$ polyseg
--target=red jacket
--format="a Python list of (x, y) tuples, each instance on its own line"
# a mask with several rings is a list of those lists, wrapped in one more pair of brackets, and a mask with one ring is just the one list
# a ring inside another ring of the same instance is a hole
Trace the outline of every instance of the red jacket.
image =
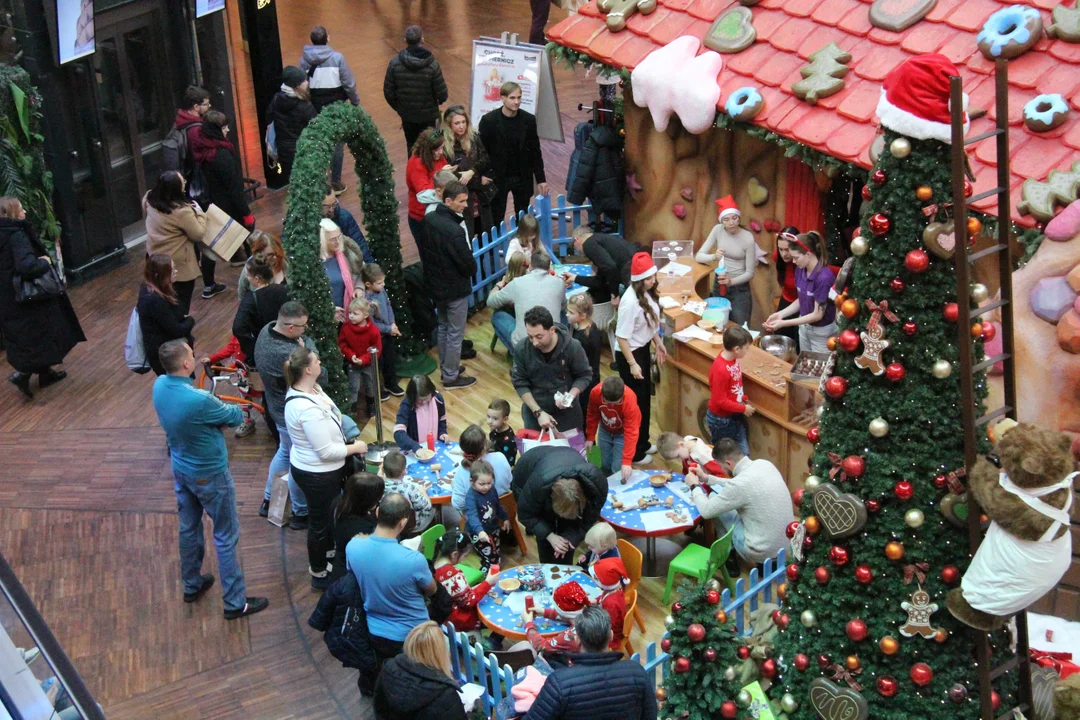
[(339, 331), (338, 342), (339, 347), (347, 362), (351, 364), (351, 359), (354, 355), (359, 358), (361, 367), (371, 365), (371, 357), (368, 349), (373, 346), (377, 348), (381, 355), (382, 349), (382, 343), (381, 334), (370, 318), (362, 325), (357, 325), (349, 321), (343, 323)]
[(235, 336), (231, 336), (229, 342), (223, 347), (212, 355), (208, 356), (212, 365), (217, 365), (223, 360), (233, 357), (241, 362), (246, 362), (246, 356), (241, 349), (238, 341)]
[(437, 172), (447, 165), (446, 158), (441, 158), (436, 161), (433, 169), (429, 170), (420, 158), (413, 156), (408, 161), (406, 169), (406, 181), (408, 192), (408, 217), (421, 221), (425, 218), (426, 206), (415, 198), (417, 194), (424, 190), (434, 189), (434, 177)]
[(721, 354), (716, 357), (710, 371), (709, 383), (711, 391), (708, 409), (713, 415), (720, 417), (727, 417), (736, 414), (744, 414), (746, 407), (741, 401), (743, 394), (743, 385), (741, 368), (737, 359), (728, 361)]
[(623, 435), (623, 466), (632, 464), (640, 431), (640, 426), (642, 417), (636, 394), (629, 387), (625, 388), (622, 401), (618, 403), (609, 403), (602, 398), (602, 383), (595, 386), (589, 394), (586, 424), (586, 440), (595, 441), (599, 424), (602, 419), (604, 428), (611, 435)]
[(469, 631), (480, 627), (480, 622), (477, 610), (477, 604), (491, 589), (491, 585), (485, 580), (474, 587), (470, 587), (463, 572), (450, 563), (435, 569), (435, 578), (447, 591), (453, 600), (453, 608), (448, 619), (458, 631)]
[(601, 598), (600, 606), (607, 611), (611, 619), (611, 626), (613, 637), (609, 645), (609, 650), (617, 650), (624, 637), (624, 625), (627, 608), (624, 592), (621, 587), (608, 593)]

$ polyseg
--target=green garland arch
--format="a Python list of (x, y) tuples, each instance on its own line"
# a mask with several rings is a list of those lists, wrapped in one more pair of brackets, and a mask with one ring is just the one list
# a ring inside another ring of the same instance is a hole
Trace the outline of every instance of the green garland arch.
[(405, 299), (405, 289), (399, 233), (398, 203), (394, 193), (393, 168), (388, 157), (385, 143), (372, 119), (363, 109), (343, 101), (325, 108), (305, 129), (298, 140), (292, 173), (282, 241), (287, 255), (289, 272), (288, 282), (294, 298), (304, 304), (310, 314), (307, 335), (313, 339), (329, 375), (328, 392), (340, 409), (349, 409), (348, 388), (343, 359), (337, 344), (337, 325), (328, 281), (320, 261), (318, 228), (321, 218), (321, 203), (328, 190), (328, 171), (334, 146), (346, 142), (354, 158), (367, 241), (386, 275), (386, 287), (402, 336), (399, 340), (399, 353), (405, 357), (421, 354), (424, 350), (423, 340), (412, 333), (412, 317)]

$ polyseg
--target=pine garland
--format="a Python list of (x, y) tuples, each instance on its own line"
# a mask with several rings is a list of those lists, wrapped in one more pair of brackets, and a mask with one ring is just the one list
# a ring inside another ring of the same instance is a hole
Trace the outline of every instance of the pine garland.
[(288, 281), (294, 298), (304, 304), (310, 314), (307, 335), (314, 340), (321, 358), (329, 373), (328, 392), (340, 409), (350, 406), (344, 362), (337, 343), (337, 328), (329, 283), (319, 256), (319, 224), (322, 218), (321, 202), (329, 191), (328, 171), (334, 147), (341, 142), (347, 143), (354, 158), (367, 241), (386, 275), (386, 287), (402, 336), (398, 341), (404, 357), (423, 353), (423, 341), (412, 332), (412, 318), (406, 301), (399, 233), (398, 203), (394, 193), (393, 169), (388, 157), (385, 143), (372, 119), (363, 109), (342, 101), (324, 108), (309, 124), (298, 139), (295, 163), (292, 170), (287, 209), (282, 240), (288, 260), (289, 274)]

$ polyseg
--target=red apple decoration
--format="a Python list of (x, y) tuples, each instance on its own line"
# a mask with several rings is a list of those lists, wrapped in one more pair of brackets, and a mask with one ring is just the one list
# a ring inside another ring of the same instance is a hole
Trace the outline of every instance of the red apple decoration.
[(897, 294), (903, 293), (906, 288), (906, 284), (901, 278), (897, 277), (890, 280), (890, 287), (892, 291)]
[(798, 577), (799, 573), (799, 566), (794, 563), (787, 565), (786, 574), (787, 578), (791, 581), (795, 581)]
[(887, 181), (887, 177), (886, 173), (882, 170), (878, 170), (873, 173), (872, 174), (870, 179), (875, 185), (879, 186), (883, 185)]
[(775, 677), (777, 673), (777, 668), (775, 660), (770, 657), (762, 662), (760, 669), (763, 676), (770, 679)]
[(717, 652), (715, 648), (709, 647), (703, 652), (703, 656), (705, 660), (711, 663), (716, 661), (717, 656)]
[(800, 521), (791, 521), (786, 527), (786, 535), (789, 539), (794, 537), (800, 525)]
[(871, 499), (864, 502), (869, 513), (877, 513), (880, 508), (880, 501), (873, 499)]
[(744, 645), (745, 646), (740, 646), (737, 650), (737, 655), (739, 659), (745, 659), (749, 658), (751, 651), (749, 647)]
[(861, 193), (863, 200), (868, 202), (872, 199), (872, 195), (869, 185), (864, 185), (862, 189)]
[(820, 654), (817, 659), (818, 667), (822, 669), (828, 668), (831, 663), (829, 656), (825, 654)]
[(669, 652), (671, 648), (672, 643), (670, 638), (663, 638), (661, 642), (661, 649), (665, 652)]
[(713, 590), (708, 590), (705, 597), (707, 604), (712, 605), (716, 605), (720, 602), (721, 598), (720, 592)]
[(734, 719), (737, 715), (737, 707), (735, 702), (729, 700), (722, 703), (720, 710), (721, 717), (727, 719)]
[(690, 670), (690, 662), (688, 658), (683, 657), (679, 657), (675, 659), (674, 669), (676, 673), (684, 673)]
[(982, 324), (982, 339), (984, 343), (991, 342), (996, 336), (997, 330), (993, 322), (987, 322)]

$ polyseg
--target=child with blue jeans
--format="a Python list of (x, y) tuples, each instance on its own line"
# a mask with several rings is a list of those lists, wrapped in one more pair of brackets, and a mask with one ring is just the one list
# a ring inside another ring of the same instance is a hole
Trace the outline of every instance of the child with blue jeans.
[(377, 263), (366, 263), (360, 273), (365, 289), (365, 296), (371, 306), (371, 319), (381, 334), (382, 346), (382, 353), (379, 358), (379, 368), (382, 379), (382, 385), (380, 402), (384, 402), (391, 396), (400, 397), (404, 395), (404, 390), (399, 385), (396, 370), (396, 338), (402, 335), (396, 324), (394, 312), (385, 289), (385, 273)]
[(491, 566), (500, 564), (500, 534), (509, 530), (509, 517), (499, 500), (499, 496), (494, 486), (494, 471), (491, 465), (483, 460), (477, 460), (472, 463), (470, 470), (470, 488), (466, 495), (466, 528), (481, 561), (481, 569), (486, 572)]
[(749, 454), (746, 418), (754, 414), (755, 408), (745, 401), (740, 361), (747, 353), (752, 340), (748, 331), (739, 326), (727, 327), (723, 334), (723, 350), (711, 366), (709, 381), (711, 393), (705, 421), (711, 435), (711, 441), (714, 446), (722, 438), (730, 438), (738, 444), (744, 455)]
[(620, 376), (607, 377), (601, 384), (591, 389), (586, 420), (586, 447), (590, 450), (594, 443), (599, 445), (601, 456), (601, 470), (606, 475), (611, 475), (617, 465), (620, 469), (622, 485), (627, 482), (632, 473), (633, 456), (636, 450), (642, 422), (642, 414), (638, 406), (638, 399), (633, 390), (626, 386)]

